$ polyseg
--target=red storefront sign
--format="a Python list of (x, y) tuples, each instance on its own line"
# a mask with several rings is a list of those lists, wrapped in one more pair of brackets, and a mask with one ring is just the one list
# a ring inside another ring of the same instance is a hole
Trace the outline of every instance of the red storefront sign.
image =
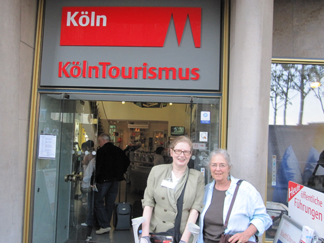
[(173, 19), (179, 47), (187, 19), (189, 18), (191, 30), (195, 47), (200, 49), (201, 41), (201, 8), (189, 7), (63, 7), (62, 12), (60, 46), (114, 46), (137, 47), (163, 47), (164, 43), (170, 25), (171, 17)]
[(124, 66), (120, 67), (112, 65), (111, 62), (99, 62), (98, 65), (93, 65), (89, 66), (87, 61), (83, 60), (82, 62), (78, 61), (69, 62), (59, 62), (58, 67), (58, 77), (60, 78), (64, 77), (65, 78), (99, 78), (108, 79), (106, 78), (115, 79), (119, 78), (126, 79), (140, 79), (144, 80), (149, 79), (159, 79), (159, 80), (163, 79), (170, 80), (168, 79), (177, 80), (175, 79), (184, 80), (198, 80), (200, 77), (199, 68), (189, 68), (161, 67), (154, 67), (150, 66), (149, 67), (147, 63), (143, 63), (143, 66), (131, 67), (126, 67)]

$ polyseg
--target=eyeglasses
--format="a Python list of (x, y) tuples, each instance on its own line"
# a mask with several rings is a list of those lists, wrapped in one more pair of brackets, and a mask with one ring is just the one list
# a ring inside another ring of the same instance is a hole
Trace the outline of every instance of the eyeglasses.
[(191, 155), (191, 151), (187, 151), (177, 150), (173, 150), (176, 155), (181, 155), (182, 152), (185, 156), (190, 156)]
[(228, 166), (227, 165), (226, 163), (222, 163), (220, 164), (211, 164), (211, 167), (216, 169), (218, 167), (219, 169), (223, 169)]

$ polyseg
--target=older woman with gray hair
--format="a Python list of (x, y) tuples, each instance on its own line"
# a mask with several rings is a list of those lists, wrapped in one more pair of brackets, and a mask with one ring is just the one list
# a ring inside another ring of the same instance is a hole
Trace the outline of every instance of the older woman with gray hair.
[(233, 177), (230, 172), (232, 166), (228, 152), (222, 149), (212, 151), (209, 157), (209, 167), (214, 180), (205, 186), (204, 207), (199, 219), (200, 229), (200, 234), (198, 239), (198, 243), (212, 243), (219, 242), (221, 237), (222, 233), (231, 235), (228, 242), (236, 243), (234, 242), (243, 243), (250, 241), (256, 241), (255, 235), (260, 236), (271, 226), (272, 221), (266, 210), (264, 203), (259, 193), (254, 186), (244, 180), (240, 186), (229, 218), (227, 227), (224, 233), (224, 226), (227, 214), (239, 179)]

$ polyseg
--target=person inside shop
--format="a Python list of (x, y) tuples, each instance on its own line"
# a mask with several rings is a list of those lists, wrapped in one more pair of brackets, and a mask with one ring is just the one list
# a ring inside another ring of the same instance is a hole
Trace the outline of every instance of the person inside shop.
[[(126, 155), (129, 158), (130, 162), (134, 162), (134, 152), (142, 147), (142, 143), (140, 142), (138, 142), (134, 144), (130, 144), (124, 151)], [(129, 166), (125, 175), (126, 182), (129, 183), (130, 183), (131, 170), (131, 166)]]
[(81, 163), (82, 163), (83, 171), (85, 171), (87, 166), (88, 166), (89, 162), (93, 159), (95, 155), (94, 150), (95, 152), (94, 146), (94, 142), (91, 140), (89, 140), (82, 144), (82, 150), (85, 154)]
[(111, 230), (110, 223), (114, 207), (114, 205), (118, 192), (118, 187), (119, 181), (124, 180), (124, 174), (129, 166), (130, 162), (124, 151), (110, 142), (111, 140), (109, 134), (101, 134), (99, 137), (99, 143), (100, 147), (97, 152), (96, 159), (95, 181), (97, 189), (97, 192), (94, 193), (94, 197), (95, 213), (100, 229), (96, 231), (96, 234), (102, 234), (107, 233)]
[(138, 143), (128, 145), (126, 148), (127, 149), (124, 149), (125, 154), (129, 157), (130, 161), (132, 161), (133, 163), (134, 159), (134, 151), (135, 151), (140, 148), (141, 148), (142, 144), (141, 142), (136, 142)]
[(87, 199), (88, 197), (87, 204), (87, 210), (88, 208), (86, 222), (80, 224), (85, 227), (87, 226), (92, 227), (94, 223), (93, 210), (94, 191), (93, 191), (91, 183), (91, 179), (93, 172), (95, 169), (95, 165), (96, 161), (95, 157), (93, 157), (88, 164), (85, 171), (84, 172), (81, 186), (81, 190), (83, 194), (87, 194)]
[(164, 150), (164, 147), (157, 147), (154, 155), (154, 159), (153, 161), (154, 167), (155, 165), (164, 164), (164, 158), (162, 154)]
[[(166, 164), (153, 166), (147, 181), (147, 186), (144, 193), (144, 199), (142, 200), (143, 214), (145, 221), (142, 225), (142, 232), (141, 243), (150, 243), (149, 232), (165, 232), (171, 229), (179, 230), (181, 236), (172, 242), (188, 243), (191, 235), (187, 226), (189, 222), (195, 223), (199, 214), (203, 207), (204, 181), (202, 174), (198, 171), (193, 169), (189, 169), (187, 165), (192, 153), (193, 145), (190, 139), (185, 136), (178, 136), (169, 146), (170, 155), (173, 159), (172, 164)], [(181, 227), (174, 227), (177, 223)], [(177, 215), (174, 213), (178, 211)]]
[(236, 243), (244, 243), (248, 241), (257, 241), (255, 236), (260, 236), (272, 225), (272, 221), (266, 210), (262, 197), (253, 185), (246, 181), (242, 181), (239, 187), (229, 218), (225, 232), (223, 227), (226, 223), (226, 219), (235, 190), (239, 179), (233, 177), (230, 172), (232, 165), (228, 152), (222, 149), (218, 149), (211, 152), (209, 159), (209, 166), (211, 174), (214, 180), (205, 186), (204, 207), (199, 219), (200, 231), (197, 243), (212, 243), (219, 242), (223, 232), (230, 235), (229, 242)]
[[(307, 180), (306, 186), (307, 186), (316, 190), (315, 182), (317, 177), (321, 177), (322, 173), (316, 173), (318, 172), (320, 168), (319, 166), (323, 167), (324, 169), (324, 150), (323, 150), (320, 155), (316, 165), (313, 172), (312, 173)], [(303, 175), (303, 180), (305, 176), (306, 178), (306, 168)], [(324, 184), (323, 184), (319, 187), (324, 187)]]
[[(73, 159), (73, 171), (75, 171), (75, 173), (79, 173), (84, 171), (83, 170), (82, 162), (85, 156), (85, 151), (86, 153), (87, 146), (86, 142), (85, 142), (81, 144), (81, 149), (80, 151), (76, 150), (75, 157)], [(78, 143), (76, 141), (75, 145), (79, 147)]]
[[(86, 170), (89, 163), (95, 156), (94, 143), (92, 140), (89, 140), (81, 144), (82, 154), (81, 159), (82, 159), (81, 163), (82, 167), (82, 172), (84, 176)], [(82, 187), (86, 185), (85, 184), (81, 184), (82, 202), (85, 203), (87, 199), (86, 191), (89, 189), (85, 189)]]

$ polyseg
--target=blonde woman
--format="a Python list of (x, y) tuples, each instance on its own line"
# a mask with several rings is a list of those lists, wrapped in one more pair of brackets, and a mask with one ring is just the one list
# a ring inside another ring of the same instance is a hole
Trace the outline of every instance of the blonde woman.
[(175, 227), (175, 219), (177, 215), (177, 201), (181, 194), (185, 186), (180, 228), (181, 237), (179, 242), (183, 242), (188, 243), (191, 234), (188, 230), (187, 224), (190, 222), (195, 223), (203, 207), (204, 181), (202, 174), (198, 171), (193, 169), (189, 169), (187, 165), (191, 157), (193, 145), (190, 139), (185, 136), (179, 136), (170, 145), (169, 152), (174, 161), (170, 164), (158, 165), (153, 167), (149, 175), (142, 203), (144, 208), (143, 214), (145, 221), (142, 225), (142, 235), (141, 242), (150, 242), (149, 237), (149, 232), (164, 232)]

